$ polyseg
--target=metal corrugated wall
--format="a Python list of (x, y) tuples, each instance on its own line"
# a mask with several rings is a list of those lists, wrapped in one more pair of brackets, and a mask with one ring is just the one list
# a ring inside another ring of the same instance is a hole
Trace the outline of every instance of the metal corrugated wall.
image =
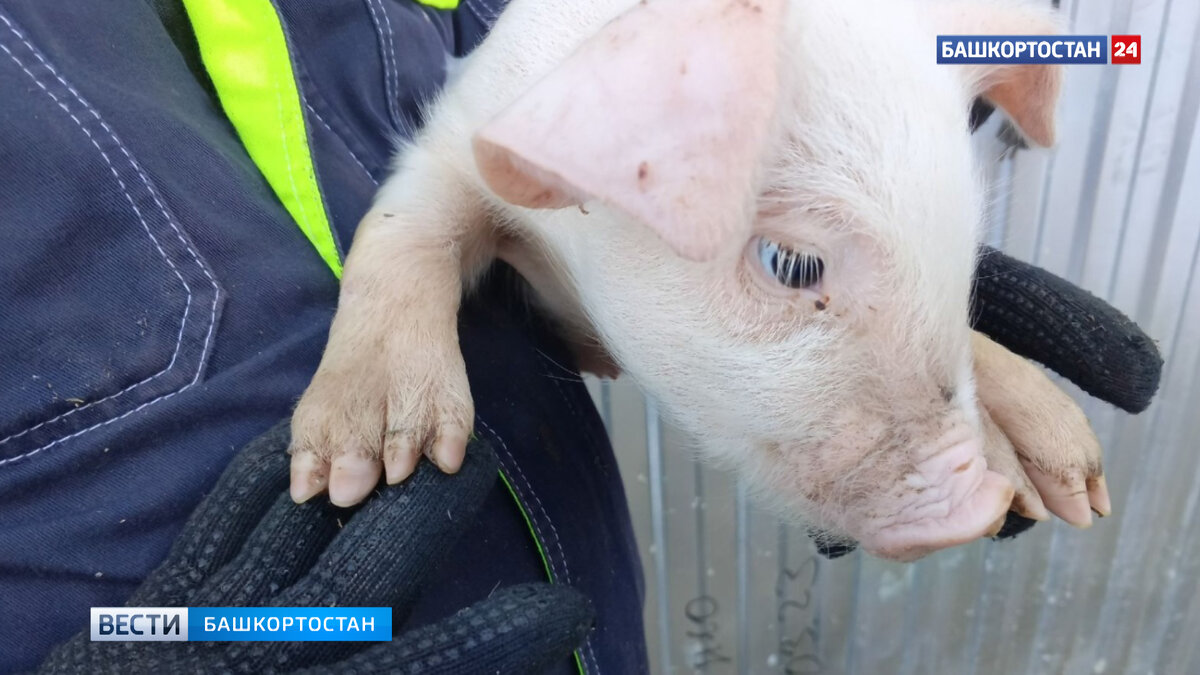
[(1063, 3), (1074, 34), (1142, 34), (1142, 65), (1071, 67), (1060, 110), (1058, 147), (1053, 151), (1009, 150), (997, 139), (998, 115), (978, 134), (978, 148), (993, 185), (987, 241), (1078, 283), (1133, 316), (1158, 343), (1166, 360), (1163, 386), (1153, 406), (1140, 416), (1129, 416), (1064, 385), (1081, 402), (1102, 441), (1115, 513), (1083, 532), (1057, 522), (1040, 525), (1011, 543), (976, 542), (906, 566), (857, 555), (833, 561), (817, 558), (805, 536), (756, 511), (730, 476), (692, 464), (683, 439), (659, 423), (655, 409), (624, 381), (591, 384), (613, 433), (643, 551), (648, 587), (646, 625), (655, 672), (832, 673), (1200, 673), (1200, 469), (1200, 138), (1196, 130), (1200, 101), (1200, 0), (1081, 0)]

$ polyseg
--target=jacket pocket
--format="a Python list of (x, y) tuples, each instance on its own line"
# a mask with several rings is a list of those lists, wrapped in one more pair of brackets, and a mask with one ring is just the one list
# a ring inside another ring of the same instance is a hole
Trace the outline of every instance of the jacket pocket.
[(211, 350), (223, 296), (215, 277), (134, 156), (101, 115), (7, 15), (0, 11), (0, 140), (0, 468), (36, 457), (68, 440), (128, 416), (199, 383)]

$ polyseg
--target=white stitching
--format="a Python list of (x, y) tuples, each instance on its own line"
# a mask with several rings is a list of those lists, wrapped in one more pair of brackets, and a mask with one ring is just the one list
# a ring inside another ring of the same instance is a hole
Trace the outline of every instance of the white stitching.
[[(186, 239), (160, 199), (147, 177), (128, 150), (98, 113), (57, 71), (33, 46), (19, 29), (14, 26), (5, 16), (0, 15), (0, 19), (8, 28), (29, 50), (32, 55), (58, 80), (101, 126), (128, 161), (182, 244), (214, 288), (214, 301), (211, 315), (214, 322), (219, 290), (217, 283), (198, 254)], [(101, 148), (84, 125), (6, 46), (0, 45), (9, 56), (60, 108), (64, 110), (86, 135), (104, 159), (142, 225), (160, 253), (180, 280), (188, 294), (187, 306), (184, 313), (185, 324), (191, 300), (191, 289), (172, 261), (165, 253), (152, 233), (107, 154)], [(123, 391), (64, 413), (63, 417), (114, 397), (137, 385), (135, 384)], [(171, 365), (177, 357), (184, 329), (182, 323)], [(163, 371), (142, 381), (144, 383), (171, 369), (170, 365)], [(201, 369), (199, 367), (193, 382), (198, 378)], [(0, 441), (2, 443), (17, 436), (11, 436)], [(207, 338), (202, 354), (207, 351)], [(18, 435), (30, 432), (34, 427)], [(41, 424), (53, 421), (49, 419)]]
[[(394, 55), (390, 20), (381, 2), (378, 6), (378, 10), (383, 16), (382, 22), (376, 11), (376, 6), (373, 0), (364, 0), (370, 13), (379, 41), (384, 72), (384, 86), (386, 102), (393, 127), (398, 125), (400, 118), (395, 98), (398, 85), (398, 77), (395, 77), (395, 84), (392, 83), (396, 66), (393, 60)], [(383, 29), (386, 21), (387, 31), (386, 37)]]
[[(566, 557), (558, 532), (542, 503), (502, 438), (482, 417), (477, 417), (480, 424), (493, 438), (500, 446), (519, 479), (524, 484), (526, 492), (533, 498), (543, 518), (549, 526), (554, 536), (554, 542), (562, 561), (564, 583), (571, 584), (571, 580)], [(600, 671), (592, 646), (591, 634), (584, 641), (584, 661), (590, 656), (592, 666), (595, 673), (599, 675)], [(539, 539), (544, 541), (545, 538), (535, 518), (529, 518)], [(557, 574), (556, 566), (553, 557), (547, 555), (552, 571)], [(519, 486), (514, 484), (514, 488), (524, 502), (524, 495)]]
[[(541, 363), (543, 374), (553, 381), (554, 385), (565, 405), (577, 418), (581, 418), (580, 412), (568, 396), (562, 384), (562, 378), (554, 375), (547, 370), (547, 365), (559, 369), (564, 368), (548, 356), (542, 350), (538, 349), (537, 354)], [(594, 651), (590, 633), (585, 640), (582, 652), (585, 659), (590, 658), (592, 667), (595, 673), (599, 675), (600, 669)]]
[(312, 229), (307, 212), (304, 207), (304, 201), (301, 197), (295, 178), (289, 147), (287, 130), (285, 125), (280, 84), (276, 78), (274, 89), (277, 105), (277, 114), (280, 127), (280, 134), (289, 181), (304, 225), (304, 231), (307, 235)]
[(383, 17), (389, 49), (387, 55), (392, 64), (391, 71), (391, 92), (389, 96), (389, 104), (397, 124), (400, 123), (401, 117), (398, 106), (399, 86), (399, 77), (395, 51), (395, 38), (389, 16), (381, 0), (375, 0)]
[(372, 175), (365, 165), (351, 148), (348, 142), (330, 126), (312, 105), (306, 101), (305, 106), (313, 115), (318, 122), (345, 145), (348, 154), (359, 168), (365, 173), (368, 178), (374, 185), (378, 185), (378, 182)]
[[(11, 23), (6, 16), (0, 13), (0, 19), (10, 31), (101, 126), (128, 161), (182, 244), (212, 285), (214, 297), (210, 313), (210, 324), (200, 354), (195, 375), (189, 384), (178, 390), (150, 400), (121, 415), (81, 430), (23, 454), (0, 461), (0, 467), (32, 456), (62, 442), (125, 417), (155, 402), (166, 399), (196, 384), (202, 371), (215, 325), (215, 317), (220, 295), (218, 285), (196, 251), (188, 242), (150, 184), (148, 178), (123, 144), (94, 108), (81, 96), (33, 46), (22, 32)], [(173, 368), (181, 349), (182, 339), (190, 312), (192, 289), (169, 256), (165, 253), (109, 157), (79, 118), (4, 44), (0, 42), (0, 47), (19, 68), (71, 118), (101, 155), (125, 197), (155, 247), (183, 285), (187, 298), (172, 358), (163, 370), (104, 398), (74, 409), (0, 440), (1, 444), (29, 433), (43, 426), (114, 398), (161, 376)]]
[(596, 675), (600, 675), (600, 669), (593, 649), (593, 645), (590, 632), (588, 636), (585, 640), (585, 650), (590, 658), (592, 666)]
[[(194, 378), (190, 384), (176, 391), (149, 401), (119, 416), (81, 430), (26, 453), (0, 461), (1, 466), (32, 456), (59, 443), (127, 416), (155, 402), (172, 396), (195, 384), (198, 380), (215, 323), (215, 315), (219, 297), (217, 284), (195, 252), (182, 235), (149, 183), (147, 178), (128, 151), (98, 114), (74, 88), (70, 86), (6, 17), (0, 14), (0, 20), (30, 51), (34, 56), (76, 99), (95, 118), (126, 157), (184, 246), (213, 285), (214, 295), (209, 328)], [(109, 396), (72, 410), (1, 440), (0, 444), (22, 436), (47, 424), (121, 395), (158, 377), (171, 370), (179, 354), (192, 298), (191, 289), (171, 259), (167, 256), (146, 222), (111, 160), (86, 127), (6, 45), (0, 43), (0, 48), (72, 119), (102, 156), (138, 219), (159, 252), (182, 283), (187, 294), (187, 300), (172, 359), (162, 371)]]
[[(53, 66), (26, 42), (35, 57), (84, 107), (106, 132), (127, 160), (182, 245), (212, 286), (214, 295), (210, 313), (209, 327), (201, 351), (200, 361), (190, 384), (194, 384), (199, 381), (205, 359), (215, 325), (215, 317), (220, 295), (220, 289), (208, 266), (184, 235), (176, 220), (161, 201), (160, 196), (140, 165), (135, 160), (127, 148), (98, 113), (69, 82), (62, 78)], [(18, 30), (14, 29), (18, 36), (23, 38)]]
[[(479, 0), (478, 4), (467, 0), (463, 2), (475, 17), (484, 24), (487, 29), (490, 29), (498, 17), (499, 13), (495, 8), (483, 0)], [(477, 4), (482, 6), (491, 14), (490, 19), (483, 16), (477, 7)]]
[(399, 79), (398, 68), (395, 51), (395, 37), (386, 8), (381, 0), (375, 0), (383, 19), (388, 45), (387, 56), (391, 64), (391, 92), (389, 98), (389, 104), (398, 122), (400, 118), (397, 99), (399, 90)]
[[(484, 428), (500, 445), (516, 472), (516, 476), (521, 480), (527, 491), (534, 500), (539, 510), (554, 534), (554, 543), (563, 561), (563, 576), (565, 583), (570, 583), (570, 576), (566, 561), (566, 557), (557, 531), (539, 498), (533, 491), (532, 487), (514, 457), (508, 449), (504, 441), (481, 417), (479, 421)], [(540, 537), (541, 533), (536, 521), (532, 519), (531, 520)], [(551, 558), (552, 569), (555, 567)], [(514, 486), (519, 491), (519, 486)]]
[[(182, 338), (191, 304), (192, 294), (190, 287), (171, 259), (167, 256), (154, 236), (107, 153), (101, 148), (91, 133), (65, 104), (46, 87), (5, 44), (0, 43), (0, 48), (72, 119), (101, 155), (141, 224), (157, 250), (181, 282), (187, 294), (187, 299), (173, 355), (170, 362), (163, 370), (109, 396), (89, 403), (47, 420), (25, 430), (0, 439), (0, 444), (25, 435), (43, 426), (113, 398), (150, 381), (166, 373), (173, 367), (181, 347)], [(0, 21), (4, 22), (12, 32), (17, 33), (5, 16), (0, 15)], [(26, 46), (32, 48), (23, 38)]]
[(56, 440), (44, 446), (15, 457), (0, 460), (0, 466), (16, 462), (33, 456), (54, 446), (88, 432), (115, 422), (135, 413), (154, 403), (166, 400), (193, 387), (195, 383), (191, 383), (177, 390), (150, 400), (127, 412), (76, 432)]

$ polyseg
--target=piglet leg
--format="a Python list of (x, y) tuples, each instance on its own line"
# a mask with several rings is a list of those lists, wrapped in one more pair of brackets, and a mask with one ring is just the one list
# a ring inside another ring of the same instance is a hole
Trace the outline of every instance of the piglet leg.
[(362, 221), (346, 263), (338, 307), (320, 366), (292, 416), (291, 496), (300, 503), (327, 489), (332, 503), (343, 506), (358, 503), (375, 488), (383, 471), (389, 484), (408, 478), (423, 453), (449, 474), (459, 470), (475, 417), (456, 326), (464, 275), (472, 274), (491, 258), (491, 237), (480, 201), (467, 182), (439, 158), (419, 146), (409, 150), (404, 166), (382, 187), (376, 203)]

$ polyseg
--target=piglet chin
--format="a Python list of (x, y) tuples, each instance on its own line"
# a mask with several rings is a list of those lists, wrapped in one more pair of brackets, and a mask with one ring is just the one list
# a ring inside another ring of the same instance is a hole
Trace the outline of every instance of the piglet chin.
[(877, 557), (904, 562), (910, 562), (942, 549), (970, 542), (981, 537), (994, 535), (1002, 525), (1013, 498), (1014, 489), (1006, 478), (987, 469), (978, 441), (972, 440), (956, 444), (920, 463), (914, 473), (906, 478), (917, 497), (885, 520), (874, 522), (870, 533), (860, 539), (864, 549)]

